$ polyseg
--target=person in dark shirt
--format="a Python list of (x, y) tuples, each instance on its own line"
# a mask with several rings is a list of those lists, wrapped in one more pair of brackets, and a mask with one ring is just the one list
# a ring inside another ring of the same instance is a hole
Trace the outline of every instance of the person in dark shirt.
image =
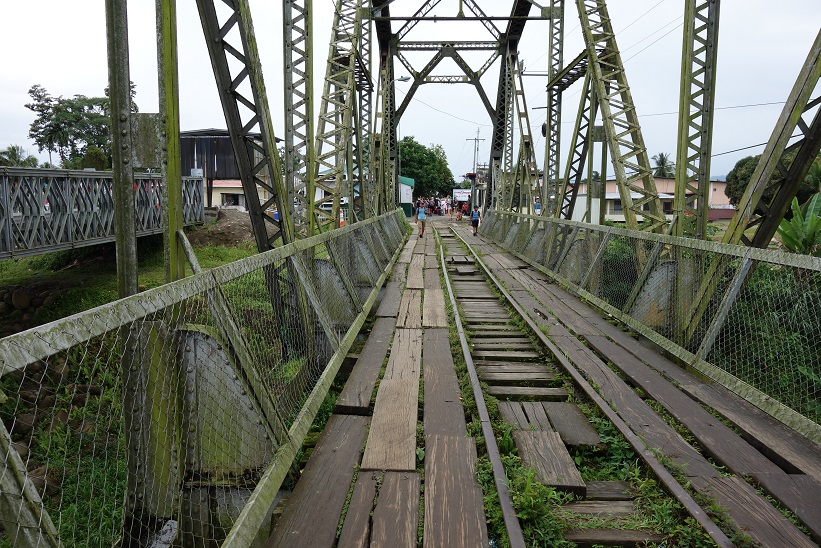
[(480, 213), (478, 205), (474, 205), (474, 209), (471, 213), (471, 220), (473, 235), (476, 237), (480, 219)]

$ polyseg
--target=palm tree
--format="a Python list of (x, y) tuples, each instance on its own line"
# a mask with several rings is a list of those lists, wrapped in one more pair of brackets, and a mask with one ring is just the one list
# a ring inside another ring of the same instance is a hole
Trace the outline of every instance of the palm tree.
[(0, 166), (15, 167), (37, 167), (38, 163), (38, 159), (34, 156), (29, 154), (19, 145), (9, 145), (4, 151), (0, 151)]
[(662, 153), (652, 156), (652, 160), (656, 163), (653, 169), (653, 176), (658, 177), (675, 177), (675, 165), (671, 160), (671, 155), (667, 153)]

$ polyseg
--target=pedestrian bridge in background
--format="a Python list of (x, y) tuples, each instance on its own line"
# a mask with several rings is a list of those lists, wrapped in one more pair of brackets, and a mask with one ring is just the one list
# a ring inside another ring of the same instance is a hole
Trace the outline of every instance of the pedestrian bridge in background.
[[(112, 172), (10, 168), (0, 168), (0, 260), (111, 242), (115, 240), (113, 182)], [(137, 174), (134, 183), (137, 228), (137, 237), (162, 233), (165, 229), (162, 180), (160, 174)], [(182, 181), (183, 223), (187, 225), (202, 223), (204, 218), (203, 179), (184, 177)]]

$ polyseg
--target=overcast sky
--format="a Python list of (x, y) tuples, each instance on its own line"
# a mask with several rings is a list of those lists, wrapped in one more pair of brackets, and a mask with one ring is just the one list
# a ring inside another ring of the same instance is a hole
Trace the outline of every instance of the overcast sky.
[[(726, 0), (721, 7), (718, 72), (712, 174), (725, 175), (741, 157), (762, 152), (763, 146), (730, 154), (720, 153), (766, 142), (821, 24), (821, 0), (789, 0), (776, 4), (762, 0)], [(24, 2), (0, 0), (0, 18), (4, 23), (0, 39), (0, 50), (4, 51), (0, 81), (0, 148), (19, 143), (45, 161), (48, 153), (38, 153), (27, 133), (34, 114), (23, 106), (29, 99), (26, 91), (34, 84), (42, 85), (53, 95), (101, 96), (107, 83), (104, 0), (31, 0)], [(650, 156), (662, 151), (675, 155), (681, 62), (683, 0), (610, 0), (608, 5)], [(442, 144), (455, 177), (473, 170), (473, 141), (479, 129), (479, 163), (488, 162), (491, 123), (472, 85), (422, 85), (400, 123), (400, 136), (413, 135), (421, 144)], [(194, 0), (178, 0), (181, 122), (183, 130), (225, 126)], [(156, 56), (153, 0), (130, 0), (129, 5), (131, 76), (137, 87), (137, 102), (142, 112), (157, 112)], [(283, 134), (281, 2), (250, 0), (277, 137)], [(314, 0), (314, 24), (316, 104), (319, 108), (334, 1)], [(476, 23), (421, 23), (407, 39), (422, 40), (491, 39), (486, 30)], [(548, 22), (528, 22), (519, 50), (527, 71), (545, 72)], [(545, 98), (545, 77), (526, 77), (525, 83), (533, 130), (543, 148), (539, 127), (545, 118)], [(584, 49), (575, 2), (567, 0), (565, 18), (565, 63)], [(564, 93), (563, 144), (567, 146), (578, 106), (580, 81)], [(391, 4), (392, 15), (410, 15), (422, 4), (421, 0), (397, 0)], [(482, 82), (494, 106), (499, 64), (497, 60)], [(508, 15), (511, 2), (479, 0), (488, 15)], [(447, 16), (456, 15), (459, 0), (443, 0), (432, 14)], [(433, 53), (408, 56), (416, 68), (421, 69)], [(473, 68), (479, 69), (487, 55), (464, 55)], [(458, 74), (453, 64), (443, 63), (434, 74)], [(397, 82), (398, 103), (411, 84)], [(407, 74), (401, 66), (396, 66), (396, 77)]]

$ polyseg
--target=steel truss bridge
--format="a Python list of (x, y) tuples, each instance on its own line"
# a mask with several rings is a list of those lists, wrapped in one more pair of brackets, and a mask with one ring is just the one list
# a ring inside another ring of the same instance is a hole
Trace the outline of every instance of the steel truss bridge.
[[(465, 83), (474, 87), (492, 123), (486, 235), (658, 344), (682, 362), (726, 386), (815, 442), (819, 442), (817, 346), (794, 368), (808, 379), (793, 407), (734, 373), (717, 367), (711, 357), (726, 335), (725, 322), (757, 297), (744, 291), (753, 274), (780, 272), (802, 292), (800, 306), (816, 311), (821, 260), (765, 250), (821, 147), (821, 32), (815, 39), (722, 243), (705, 242), (720, 0), (685, 0), (674, 219), (668, 222), (659, 200), (631, 91), (605, 0), (512, 0), (503, 16), (485, 12), (500, 3), (462, 0), (457, 14), (439, 13), (440, 0), (417, 1), (411, 15), (393, 16), (394, 0), (336, 0), (321, 96), (315, 96), (313, 0), (283, 0), (285, 99), (284, 159), (280, 161), (248, 0), (196, 0), (260, 255), (202, 273), (181, 231), (184, 202), (178, 163), (179, 103), (176, 69), (176, 1), (157, 0), (157, 34), (161, 101), (155, 124), (165, 194), (170, 284), (136, 294), (133, 140), (136, 122), (129, 115), (128, 43), (124, 1), (106, 0), (113, 130), (112, 223), (117, 237), (121, 301), (0, 340), (1, 403), (14, 414), (13, 424), (1, 424), (0, 521), (21, 545), (108, 544), (115, 538), (122, 546), (218, 543), (233, 546), (257, 546), (278, 490), (336, 374), (403, 248), (409, 230), (397, 208), (397, 127), (420, 85)], [(518, 46), (529, 21), (549, 21), (546, 137), (544, 150), (538, 150), (526, 104)], [(42, 457), (50, 467), (89, 471), (91, 490), (70, 500), (65, 490), (55, 505), (43, 500), (49, 480), (48, 469), (36, 478), (15, 448), (25, 418), (45, 449), (78, 442), (76, 456), (51, 451)], [(584, 224), (570, 221), (597, 142), (613, 167), (625, 215), (626, 229), (606, 228), (590, 211), (602, 211), (603, 188), (590, 185)], [(416, 40), (420, 22), (452, 25), (480, 24), (487, 35), (474, 41)], [(630, 279), (618, 301), (609, 293), (607, 255), (611, 243), (625, 253)], [(584, 39), (583, 51), (564, 52), (565, 18), (578, 15)], [(563, 100), (571, 86), (582, 87), (571, 132), (560, 131)], [(99, 523), (76, 523), (72, 518), (87, 499), (114, 506), (98, 512)], [(394, 93), (395, 71), (402, 66), (413, 80), (401, 104)], [(485, 52), (487, 61), (477, 67), (467, 63), (468, 53)], [(352, 222), (341, 228), (340, 205), (347, 199)], [(483, 76), (498, 73), (495, 95), (483, 85)], [(445, 59), (460, 73), (443, 75), (435, 69)], [(430, 55), (424, 66), (412, 63), (410, 53)], [(73, 414), (57, 419), (68, 396)], [(767, 299), (758, 302), (760, 315), (769, 313)], [(568, 158), (561, 157), (561, 142), (570, 142)], [(103, 495), (105, 485), (119, 485), (120, 491)], [(537, 196), (543, 205), (537, 216), (531, 206)], [(186, 259), (196, 274), (184, 278)]]

